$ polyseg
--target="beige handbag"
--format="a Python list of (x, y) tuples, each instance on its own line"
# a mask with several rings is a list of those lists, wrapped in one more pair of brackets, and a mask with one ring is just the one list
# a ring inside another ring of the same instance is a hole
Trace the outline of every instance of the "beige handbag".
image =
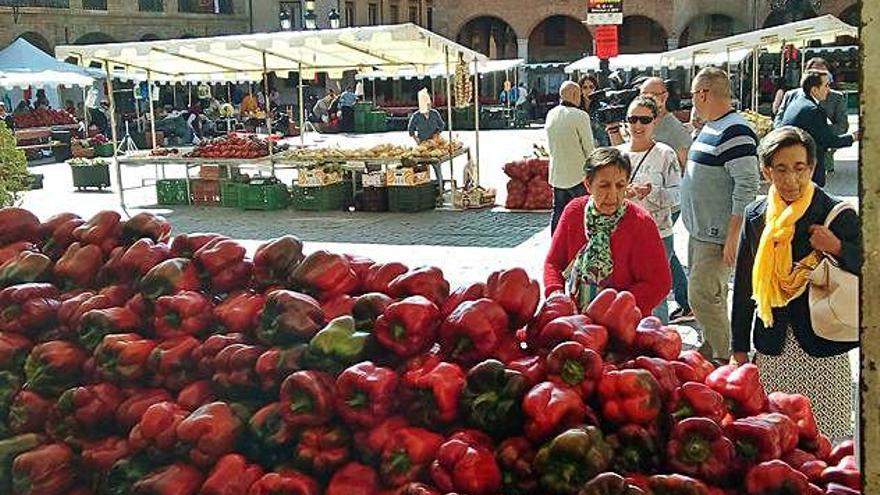
[[(859, 281), (858, 276), (843, 270), (832, 256), (823, 253), (822, 259), (810, 275), (809, 282), (809, 306), (813, 331), (818, 337), (837, 342), (859, 342)], [(840, 201), (829, 213), (823, 225), (827, 228), (841, 212), (847, 209), (855, 210), (854, 206)]]

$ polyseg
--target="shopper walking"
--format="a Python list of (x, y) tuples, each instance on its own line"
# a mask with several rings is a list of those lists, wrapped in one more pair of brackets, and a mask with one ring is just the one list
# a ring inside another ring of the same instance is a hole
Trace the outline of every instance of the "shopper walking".
[(587, 113), (580, 108), (581, 100), (581, 89), (574, 81), (565, 81), (559, 88), (561, 103), (549, 111), (546, 118), (545, 129), (547, 134), (550, 159), (549, 182), (554, 188), (553, 211), (551, 218), (551, 236), (555, 231), (563, 211), (568, 203), (573, 199), (585, 195), (586, 191), (584, 184), (584, 166), (588, 157), (594, 148), (590, 119)]
[[(657, 102), (651, 97), (642, 95), (636, 98), (629, 106), (626, 119), (629, 129), (630, 141), (618, 146), (629, 158), (633, 168), (632, 176), (626, 197), (649, 212), (656, 223), (666, 251), (667, 260), (674, 255), (673, 242), (673, 224), (672, 209), (678, 209), (680, 202), (681, 169), (675, 151), (665, 144), (656, 141), (654, 133), (657, 125), (659, 112)], [(669, 322), (669, 311), (664, 297), (653, 313), (664, 322)]]
[(545, 261), (544, 282), (546, 295), (563, 290), (572, 296), (580, 310), (584, 310), (597, 293), (605, 288), (631, 291), (642, 314), (650, 314), (669, 292), (671, 285), (671, 277), (662, 240), (655, 222), (643, 208), (626, 199), (633, 167), (626, 154), (615, 148), (597, 148), (590, 156), (584, 168), (584, 183), (591, 196), (575, 198), (567, 205), (552, 239), (550, 249)]
[(840, 202), (810, 180), (817, 165), (817, 150), (812, 138), (804, 130), (787, 126), (773, 131), (761, 142), (760, 155), (763, 174), (771, 184), (767, 197), (753, 203), (746, 209), (736, 264), (731, 332), (733, 351), (731, 363), (746, 363), (752, 346), (757, 350), (756, 363), (760, 368), (762, 380), (768, 392), (777, 391), (802, 394), (810, 398), (821, 431), (836, 441), (851, 436), (853, 404), (852, 379), (848, 353), (858, 343), (839, 343), (820, 338), (814, 332), (811, 320), (807, 283), (810, 272), (820, 261), (819, 252), (832, 256), (843, 270), (860, 275), (861, 231), (858, 217), (853, 210), (844, 210), (826, 228), (823, 224), (834, 206)]
[(858, 133), (846, 134), (836, 134), (833, 127), (828, 122), (828, 117), (826, 113), (820, 106), (821, 102), (826, 101), (831, 91), (830, 75), (826, 72), (813, 70), (806, 73), (802, 79), (801, 92), (786, 108), (781, 121), (782, 125), (791, 125), (805, 130), (813, 138), (817, 148), (817, 166), (814, 171), (813, 182), (820, 186), (825, 186), (825, 167), (826, 155), (829, 149), (847, 147), (852, 145), (858, 138)]
[(728, 282), (737, 252), (737, 245), (745, 207), (754, 200), (758, 188), (757, 137), (744, 118), (732, 108), (729, 79), (725, 71), (712, 67), (701, 69), (692, 83), (692, 97), (697, 115), (705, 122), (691, 148), (681, 190), (682, 219), (689, 233), (689, 302), (702, 329), (705, 353), (724, 360), (729, 358)]

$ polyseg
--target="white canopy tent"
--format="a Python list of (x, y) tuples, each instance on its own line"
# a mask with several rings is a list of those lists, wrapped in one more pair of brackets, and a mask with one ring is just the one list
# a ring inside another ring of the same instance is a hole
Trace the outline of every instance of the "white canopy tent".
[[(446, 77), (447, 74), (445, 64), (437, 64), (426, 68), (420, 72), (415, 69), (401, 69), (396, 71), (386, 70), (367, 70), (356, 75), (356, 79), (363, 80), (392, 79), (413, 79), (427, 77), (433, 78)], [(479, 74), (487, 74), (497, 72), (505, 72), (516, 69), (524, 64), (524, 59), (506, 59), (502, 60), (486, 60), (477, 63)], [(474, 66), (469, 66), (470, 74), (474, 75)]]
[[(664, 53), (645, 53), (641, 54), (625, 54), (609, 59), (610, 70), (622, 69), (626, 70), (633, 69), (660, 69), (664, 67), (672, 68), (679, 67), (689, 67), (693, 60), (688, 59), (682, 62), (667, 63), (664, 59)], [(751, 54), (751, 49), (739, 49), (735, 51), (716, 53), (703, 61), (710, 65), (737, 64), (743, 60)], [(600, 59), (595, 56), (588, 56), (569, 64), (565, 69), (565, 73), (600, 71)]]

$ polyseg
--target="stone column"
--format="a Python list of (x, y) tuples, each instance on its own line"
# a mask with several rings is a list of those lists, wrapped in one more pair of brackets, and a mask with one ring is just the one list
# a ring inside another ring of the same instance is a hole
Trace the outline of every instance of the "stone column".
[(529, 41), (528, 38), (519, 38), (516, 40), (517, 48), (517, 58), (521, 58), (527, 60), (528, 60), (528, 45)]
[(667, 43), (667, 50), (671, 50), (676, 49), (679, 47), (679, 40), (678, 36), (674, 36), (667, 38), (666, 45)]

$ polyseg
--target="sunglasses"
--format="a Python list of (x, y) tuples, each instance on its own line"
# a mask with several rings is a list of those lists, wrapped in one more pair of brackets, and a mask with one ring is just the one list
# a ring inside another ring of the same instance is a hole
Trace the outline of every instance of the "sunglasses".
[(647, 125), (654, 121), (654, 117), (650, 116), (627, 116), (626, 121), (630, 124), (640, 123), (644, 125)]

